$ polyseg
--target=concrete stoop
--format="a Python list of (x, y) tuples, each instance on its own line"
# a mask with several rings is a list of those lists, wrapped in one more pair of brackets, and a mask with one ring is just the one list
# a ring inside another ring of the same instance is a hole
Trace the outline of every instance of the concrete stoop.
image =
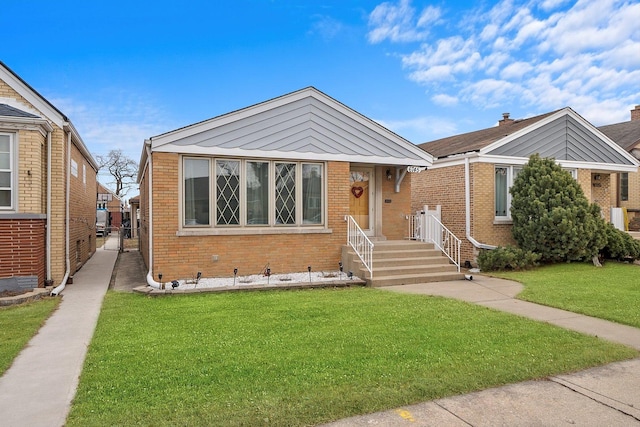
[(351, 271), (357, 276), (366, 280), (368, 286), (376, 287), (447, 281), (464, 279), (464, 274), (458, 272), (456, 268), (442, 252), (430, 244), (408, 240), (401, 241), (382, 241), (374, 242), (373, 261), (373, 279), (351, 247), (347, 245), (343, 246), (342, 258), (344, 265), (345, 271)]

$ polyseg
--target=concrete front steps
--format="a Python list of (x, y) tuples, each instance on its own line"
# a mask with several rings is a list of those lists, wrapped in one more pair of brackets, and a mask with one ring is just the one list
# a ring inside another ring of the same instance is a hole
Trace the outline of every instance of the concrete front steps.
[(352, 271), (357, 276), (366, 280), (368, 286), (376, 287), (455, 280), (464, 279), (464, 274), (457, 271), (457, 267), (451, 263), (445, 255), (431, 244), (408, 240), (400, 241), (374, 241), (373, 260), (373, 280), (353, 249), (347, 245), (343, 249), (343, 261), (345, 265), (345, 271)]

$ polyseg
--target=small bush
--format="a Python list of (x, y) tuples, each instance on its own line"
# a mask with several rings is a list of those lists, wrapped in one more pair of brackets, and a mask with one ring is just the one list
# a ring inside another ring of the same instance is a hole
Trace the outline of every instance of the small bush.
[(508, 246), (506, 247), (499, 247), (493, 250), (485, 250), (481, 252), (478, 258), (478, 265), (482, 271), (521, 270), (531, 268), (537, 265), (541, 257), (540, 255), (530, 251), (526, 251), (515, 247)]
[(604, 257), (608, 259), (622, 260), (625, 259), (640, 259), (640, 241), (636, 240), (626, 233), (617, 229), (612, 224), (607, 223), (605, 228), (606, 244), (601, 252)]

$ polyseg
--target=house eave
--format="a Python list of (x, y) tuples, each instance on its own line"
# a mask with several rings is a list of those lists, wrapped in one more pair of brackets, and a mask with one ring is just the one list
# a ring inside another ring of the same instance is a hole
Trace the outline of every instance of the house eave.
[[(186, 155), (221, 157), (234, 158), (250, 158), (275, 159), (301, 161), (333, 161), (357, 163), (364, 164), (379, 164), (397, 166), (411, 166), (430, 167), (433, 163), (424, 158), (393, 157), (383, 156), (368, 156), (336, 154), (309, 152), (297, 152), (270, 150), (249, 150), (238, 148), (228, 149), (194, 146), (184, 146), (176, 147), (170, 144), (153, 149), (153, 152), (157, 152), (176, 153)], [(141, 166), (146, 154), (146, 152), (141, 159)]]
[(23, 130), (34, 130), (40, 132), (44, 136), (46, 136), (47, 132), (52, 132), (53, 128), (49, 122), (42, 118), (30, 118), (24, 117), (4, 116), (0, 116), (0, 128), (4, 129)]
[(63, 124), (63, 128), (66, 132), (70, 132), (72, 136), (72, 141), (87, 160), (95, 171), (97, 172), (99, 168), (97, 163), (89, 151), (84, 142), (77, 131), (71, 121), (67, 121)]
[[(478, 152), (469, 152), (435, 160), (431, 169), (436, 169), (460, 165), (464, 165), (466, 159), (468, 158), (470, 163), (483, 163), (513, 165), (525, 165), (529, 159), (523, 157), (501, 156), (482, 154)], [(557, 163), (564, 168), (571, 169), (582, 169), (609, 173), (630, 172), (638, 172), (638, 166), (637, 161), (632, 165), (604, 163), (563, 160), (556, 160)]]

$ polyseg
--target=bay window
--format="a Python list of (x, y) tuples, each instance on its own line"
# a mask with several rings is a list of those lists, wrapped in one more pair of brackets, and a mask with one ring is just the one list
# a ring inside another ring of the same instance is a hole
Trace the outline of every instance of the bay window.
[[(325, 194), (324, 163), (301, 162), (184, 157), (182, 167), (183, 187), (183, 227), (199, 227), (229, 228), (318, 226), (324, 224)], [(209, 206), (214, 206), (211, 212)]]

